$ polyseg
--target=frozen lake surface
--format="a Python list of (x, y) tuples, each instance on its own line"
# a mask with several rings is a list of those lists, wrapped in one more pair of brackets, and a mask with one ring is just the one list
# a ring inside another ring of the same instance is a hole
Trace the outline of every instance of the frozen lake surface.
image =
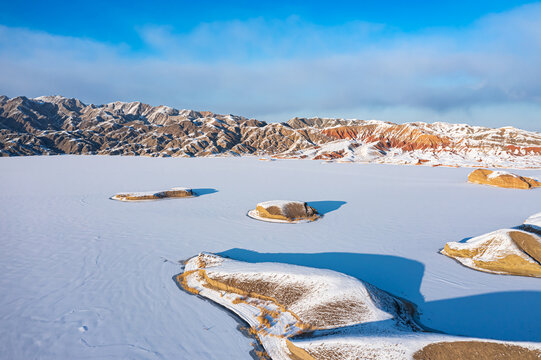
[[(518, 226), (529, 216), (541, 210), (541, 190), (514, 190), (467, 184), (466, 176), (473, 169), (383, 165), (333, 164), (300, 160), (264, 162), (253, 158), (165, 158), (74, 156), (0, 158), (0, 357), (7, 359), (37, 358), (44, 359), (118, 358), (147, 359), (250, 359), (251, 339), (242, 336), (237, 329), (238, 322), (220, 308), (179, 290), (171, 278), (182, 270), (178, 262), (205, 250), (249, 262), (271, 261), (331, 269), (355, 276), (418, 305), (423, 325), (451, 334), (504, 340), (541, 342), (541, 279), (487, 274), (466, 268), (437, 252), (449, 241), (456, 241), (503, 228)], [(275, 224), (252, 220), (245, 214), (259, 202), (277, 199), (302, 200), (325, 213), (324, 218), (313, 223)], [(195, 198), (129, 203), (111, 201), (109, 197), (118, 192), (162, 190), (177, 186), (191, 187), (203, 195)], [(514, 172), (541, 179), (541, 170)]]

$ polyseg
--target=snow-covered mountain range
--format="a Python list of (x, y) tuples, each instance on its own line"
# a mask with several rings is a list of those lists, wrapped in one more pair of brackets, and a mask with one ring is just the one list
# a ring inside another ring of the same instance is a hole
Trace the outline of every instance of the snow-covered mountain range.
[(270, 123), (233, 115), (221, 115), (203, 111), (180, 110), (164, 106), (152, 106), (138, 102), (116, 102), (103, 105), (87, 105), (78, 100), (57, 96), (50, 96), (34, 98), (0, 96), (0, 156), (74, 154), (169, 156), (233, 156), (248, 155), (353, 162), (457, 166), (503, 167), (512, 168), (541, 168), (541, 134), (511, 127), (491, 128), (458, 124), (420, 122), (400, 124), (374, 120), (351, 120), (327, 118), (294, 118), (284, 123)]

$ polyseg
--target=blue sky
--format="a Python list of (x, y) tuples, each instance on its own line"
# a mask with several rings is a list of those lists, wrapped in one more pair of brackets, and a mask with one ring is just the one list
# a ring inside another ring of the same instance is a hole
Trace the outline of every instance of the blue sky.
[(164, 1), (160, 2), (124, 1), (108, 2), (99, 0), (92, 2), (5, 2), (0, 14), (0, 93), (10, 96), (25, 95), (30, 97), (55, 94), (78, 98), (88, 103), (138, 100), (152, 104), (243, 115), (269, 121), (284, 121), (295, 116), (325, 116), (395, 121), (448, 121), (490, 126), (510, 125), (541, 131), (541, 29), (541, 3), (514, 1), (407, 1), (258, 2)]

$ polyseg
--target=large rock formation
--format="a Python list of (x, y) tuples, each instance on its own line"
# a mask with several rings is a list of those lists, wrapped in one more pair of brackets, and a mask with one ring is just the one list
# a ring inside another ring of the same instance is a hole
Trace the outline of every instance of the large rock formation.
[(464, 242), (451, 242), (447, 243), (441, 253), (455, 259), (464, 265), (477, 270), (494, 273), (537, 277), (541, 277), (541, 238), (533, 233), (519, 230), (503, 229), (487, 234), (472, 238)]
[(202, 253), (188, 260), (183, 273), (176, 277), (177, 284), (190, 293), (200, 295), (218, 303), (238, 314), (249, 324), (258, 340), (261, 341), (271, 359), (296, 359), (288, 356), (292, 349), (297, 353), (302, 353), (302, 349), (297, 349), (288, 339), (308, 331), (341, 329), (364, 323), (384, 323), (379, 331), (400, 332), (405, 335), (422, 329), (413, 320), (409, 305), (370, 285), (348, 276), (333, 271), (274, 263), (261, 263), (253, 264), (241, 262), (206, 253)]
[(313, 221), (322, 216), (317, 212), (317, 210), (311, 207), (305, 202), (281, 200), (275, 200), (273, 201), (262, 202), (257, 204), (256, 209), (249, 211), (248, 215), (256, 219), (277, 222), (288, 222)]
[(192, 197), (197, 195), (191, 189), (187, 188), (175, 187), (170, 190), (154, 192), (140, 192), (122, 193), (116, 194), (110, 198), (112, 199), (122, 201), (136, 201), (153, 200), (157, 200), (171, 198), (181, 198)]
[(262, 351), (256, 352), (261, 359), (300, 360), (374, 359), (415, 360), (479, 359), (536, 359), (540, 354), (540, 345), (530, 344), (526, 347), (489, 340), (485, 341), (426, 331), (415, 321), (415, 310), (413, 305), (358, 279), (334, 271), (280, 263), (248, 263), (206, 253), (202, 253), (187, 260), (183, 272), (175, 277), (176, 284), (188, 292), (210, 300), (237, 314), (250, 328), (250, 333), (262, 347)]
[(383, 163), (437, 165), (537, 168), (541, 167), (541, 134), (508, 127), (496, 129), (456, 124), (437, 123), (431, 124), (422, 123), (396, 124), (380, 121), (310, 118), (295, 118), (285, 123), (269, 123), (233, 115), (221, 115), (203, 111), (179, 110), (164, 106), (152, 106), (138, 102), (116, 102), (103, 105), (87, 105), (76, 99), (70, 99), (59, 96), (50, 96), (31, 99), (24, 97), (8, 98), (0, 95), (0, 156), (74, 154), (167, 156), (270, 155), (279, 158), (299, 158)]
[(506, 188), (525, 189), (530, 189), (538, 187), (541, 187), (541, 182), (531, 178), (525, 177), (502, 171), (493, 171), (485, 169), (476, 169), (468, 175), (468, 182), (473, 183)]

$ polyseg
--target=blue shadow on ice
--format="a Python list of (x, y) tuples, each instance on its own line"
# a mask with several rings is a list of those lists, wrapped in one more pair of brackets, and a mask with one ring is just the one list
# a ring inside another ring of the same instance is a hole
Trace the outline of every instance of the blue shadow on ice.
[(213, 188), (198, 188), (196, 189), (192, 189), (192, 190), (197, 196), (201, 196), (218, 192), (219, 191)]
[(311, 201), (307, 202), (307, 204), (312, 207), (316, 209), (320, 214), (325, 214), (336, 210), (346, 203), (345, 201)]
[(445, 319), (445, 329), (439, 329), (451, 334), (509, 341), (528, 341), (541, 342), (541, 314), (539, 310), (539, 304), (541, 304), (541, 291), (510, 291), (492, 293), (427, 302), (421, 306), (421, 310), (430, 315)]
[(235, 248), (223, 252), (217, 255), (251, 263), (266, 262), (276, 262), (331, 270), (346, 274), (374, 285), (383, 290), (414, 303), (421, 314), (425, 314), (430, 323), (425, 325), (449, 334), (508, 341), (541, 341), (541, 314), (538, 309), (541, 302), (541, 291), (513, 291), (492, 293), (426, 302), (419, 289), (424, 275), (424, 265), (417, 261), (396, 256), (371, 254), (341, 253), (265, 253)]

